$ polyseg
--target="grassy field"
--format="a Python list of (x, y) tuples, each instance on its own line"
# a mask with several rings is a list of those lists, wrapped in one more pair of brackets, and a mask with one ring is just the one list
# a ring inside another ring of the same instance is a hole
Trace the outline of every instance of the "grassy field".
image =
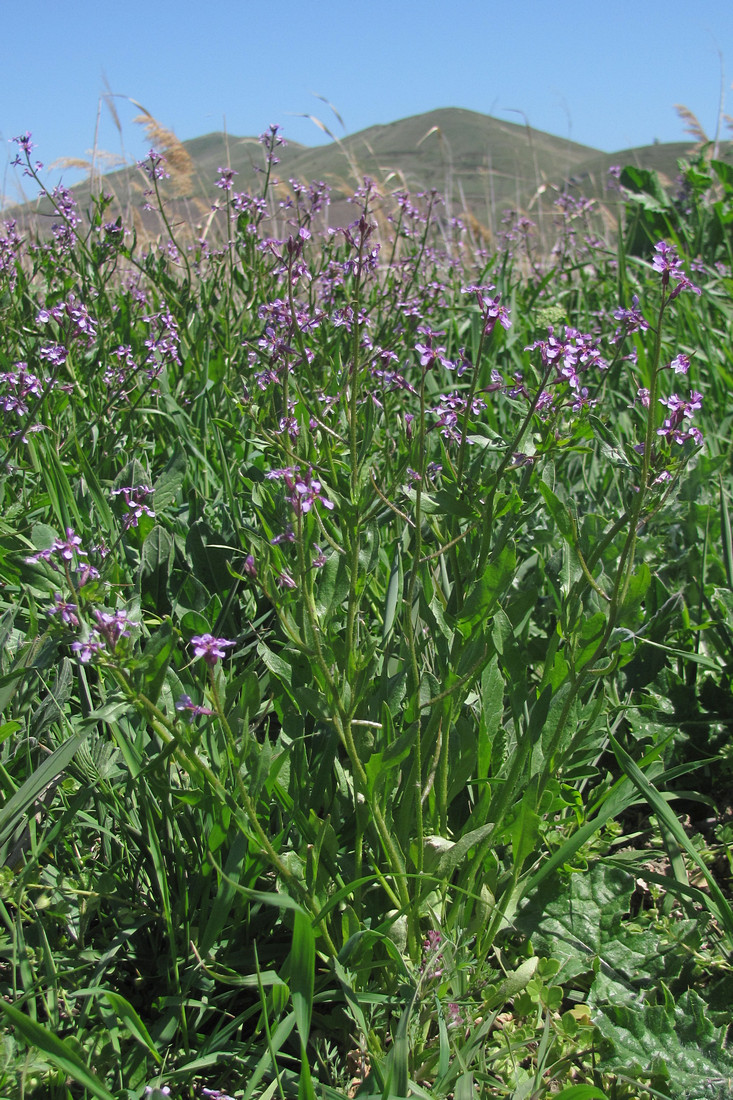
[[(733, 971), (731, 672), (733, 668), (733, 535), (730, 522), (733, 355), (733, 166), (703, 152), (686, 165), (676, 194), (633, 164), (603, 185), (618, 189), (619, 225), (601, 238), (587, 201), (560, 195), (542, 229), (515, 213), (490, 249), (430, 191), (419, 197), (361, 181), (348, 226), (330, 228), (328, 187), (291, 182), (287, 199), (276, 181), (287, 151), (275, 126), (262, 136), (257, 190), (241, 190), (233, 170), (217, 169), (218, 202), (206, 240), (177, 222), (160, 195), (166, 174), (184, 171), (152, 151), (139, 170), (160, 233), (155, 243), (115, 216), (102, 195), (83, 211), (62, 187), (47, 197), (54, 214), (39, 239), (7, 220), (0, 234), (0, 399), (3, 408), (0, 532), (0, 868), (1, 1097), (52, 1100), (405, 1097), (690, 1100), (733, 1096), (729, 1034)], [(30, 134), (17, 138), (18, 168), (38, 183)]]

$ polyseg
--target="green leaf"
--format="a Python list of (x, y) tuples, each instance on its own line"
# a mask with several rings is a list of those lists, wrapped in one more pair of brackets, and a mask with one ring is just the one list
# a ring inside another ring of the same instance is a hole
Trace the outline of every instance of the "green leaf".
[(160, 476), (155, 483), (153, 497), (153, 507), (156, 513), (160, 512), (176, 500), (184, 480), (187, 463), (186, 451), (181, 448), (174, 452)]
[(474, 584), (456, 618), (456, 626), (464, 638), (468, 638), (477, 624), (489, 618), (500, 597), (511, 580), (516, 566), (516, 558), (513, 546), (506, 544), (501, 550), (496, 561), (489, 562), (483, 573)]
[(726, 1026), (717, 1027), (710, 1021), (708, 1007), (694, 990), (685, 991), (676, 1003), (662, 985), (662, 1003), (649, 1003), (640, 1000), (633, 1005), (603, 1004), (601, 1013), (594, 1014), (594, 1021), (609, 1045), (597, 1068), (613, 1071), (620, 1070), (627, 1076), (631, 1075), (657, 1078), (654, 1085), (673, 1100), (711, 1100), (726, 1095), (733, 1072), (733, 1055), (726, 1047)]
[(323, 626), (337, 612), (348, 595), (349, 587), (349, 575), (346, 556), (340, 553), (333, 553), (327, 559), (325, 564), (318, 572), (318, 581), (315, 592), (316, 611)]
[(177, 638), (170, 618), (166, 618), (147, 642), (145, 646), (143, 657), (144, 663), (145, 693), (152, 702), (156, 704), (165, 681), (171, 658), (176, 646)]
[(142, 545), (139, 570), (140, 593), (143, 597), (147, 597), (155, 610), (160, 611), (169, 605), (168, 587), (173, 565), (175, 540), (161, 525), (156, 525), (152, 529)]
[(553, 1100), (608, 1100), (607, 1094), (594, 1086), (588, 1085), (575, 1085), (567, 1088), (558, 1093), (553, 1095)]
[(539, 481), (539, 487), (551, 517), (565, 540), (574, 548), (575, 543), (572, 519), (568, 507), (556, 495), (545, 481)]
[(38, 767), (4, 805), (0, 810), (0, 846), (6, 843), (44, 789), (62, 774), (86, 738), (91, 727), (87, 726), (84, 730), (68, 738)]
[[(657, 816), (665, 825), (678, 844), (690, 857), (704, 876), (708, 886), (709, 895), (705, 895), (708, 908), (717, 921), (723, 926), (727, 934), (729, 945), (733, 945), (733, 910), (722, 891), (666, 801), (660, 794), (629, 755), (624, 750), (613, 735), (609, 735), (609, 740), (619, 763), (632, 782), (652, 808)], [(670, 879), (670, 890), (674, 890), (674, 880)]]
[(585, 873), (574, 873), (566, 883), (556, 880), (531, 896), (515, 918), (518, 930), (531, 938), (535, 952), (557, 959), (562, 964), (556, 981), (561, 984), (579, 975), (593, 970), (601, 956), (603, 946), (617, 935), (623, 918), (627, 912), (634, 887), (633, 874), (597, 863)]
[(527, 858), (534, 851), (539, 833), (541, 819), (532, 806), (531, 799), (523, 798), (516, 817), (509, 829), (512, 845), (512, 856), (514, 864), (521, 868)]
[(301, 1048), (304, 1057), (310, 1030), (313, 1006), (315, 971), (315, 937), (310, 919), (301, 909), (295, 911), (290, 962), (290, 986), (297, 1029), (301, 1040)]
[(395, 550), (385, 600), (385, 606), (382, 629), (382, 645), (386, 642), (391, 632), (403, 590), (403, 575), (402, 564), (401, 543), (398, 539), (395, 545)]
[(135, 1039), (150, 1052), (156, 1061), (160, 1064), (164, 1061), (155, 1046), (151, 1037), (145, 1025), (132, 1005), (121, 995), (109, 990), (103, 990), (103, 996), (108, 1002), (119, 1019)]
[(44, 1027), (31, 1019), (13, 1005), (0, 1001), (0, 1008), (5, 1014), (10, 1024), (17, 1033), (21, 1035), (30, 1046), (42, 1052), (53, 1064), (87, 1090), (98, 1100), (115, 1100), (114, 1096), (94, 1074), (70, 1046)]
[(479, 734), (478, 759), (478, 779), (486, 779), (490, 773), (492, 748), (496, 734), (503, 719), (504, 707), (504, 681), (498, 662), (498, 658), (495, 654), (481, 675), (480, 688), (481, 714), (482, 719)]

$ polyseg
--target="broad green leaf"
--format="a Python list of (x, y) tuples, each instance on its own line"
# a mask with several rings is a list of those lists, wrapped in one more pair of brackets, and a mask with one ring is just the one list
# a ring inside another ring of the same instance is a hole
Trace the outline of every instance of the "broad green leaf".
[(516, 566), (516, 559), (513, 546), (505, 545), (501, 550), (496, 561), (489, 563), (468, 593), (465, 602), (456, 617), (456, 625), (464, 638), (468, 638), (477, 624), (489, 618), (495, 606), (511, 580)]
[(174, 554), (174, 539), (161, 525), (155, 525), (144, 541), (140, 557), (139, 576), (140, 593), (152, 603), (152, 607), (160, 613), (169, 605), (168, 587), (172, 571)]
[(599, 1062), (599, 1068), (609, 1071), (620, 1071), (626, 1076), (655, 1076), (664, 1094), (674, 1100), (714, 1100), (729, 1093), (729, 1086), (733, 1073), (733, 1055), (727, 1046), (727, 1026), (717, 1026), (711, 1022), (709, 1008), (693, 988), (684, 992), (676, 1003), (663, 986), (655, 1004), (640, 998), (632, 1005), (615, 1003), (611, 999), (598, 1006), (593, 1020), (610, 1045)]
[(177, 448), (153, 486), (153, 507), (156, 513), (160, 513), (176, 500), (185, 476), (187, 464), (187, 456), (184, 447)]

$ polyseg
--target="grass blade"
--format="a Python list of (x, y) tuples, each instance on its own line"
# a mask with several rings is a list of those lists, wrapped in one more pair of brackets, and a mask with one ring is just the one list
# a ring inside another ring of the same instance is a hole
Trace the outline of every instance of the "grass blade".
[(67, 1075), (84, 1087), (98, 1100), (116, 1100), (113, 1095), (68, 1045), (44, 1027), (31, 1019), (13, 1005), (0, 1002), (0, 1007), (15, 1031), (21, 1035), (28, 1044), (42, 1052), (50, 1061)]

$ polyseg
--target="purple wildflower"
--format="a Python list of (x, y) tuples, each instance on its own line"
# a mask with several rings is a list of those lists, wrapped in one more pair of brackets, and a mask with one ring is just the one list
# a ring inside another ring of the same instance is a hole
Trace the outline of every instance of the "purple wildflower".
[(233, 180), (234, 176), (238, 175), (238, 172), (232, 168), (218, 167), (217, 171), (219, 178), (216, 182), (216, 186), (221, 189), (228, 191), (232, 190)]
[(86, 641), (74, 641), (71, 646), (72, 651), (77, 655), (82, 664), (86, 664), (91, 662), (94, 657), (99, 655), (104, 652), (104, 645), (100, 638), (93, 632)]
[(112, 496), (124, 495), (125, 502), (129, 513), (124, 517), (123, 526), (125, 530), (138, 526), (139, 520), (143, 514), (155, 518), (155, 513), (146, 502), (153, 494), (153, 489), (146, 485), (120, 487), (112, 491)]
[(690, 366), (690, 358), (684, 354), (678, 354), (668, 365), (676, 374), (687, 374)]
[(635, 294), (632, 298), (632, 305), (630, 309), (626, 309), (619, 307), (614, 313), (614, 317), (618, 320), (622, 322), (623, 328), (618, 328), (615, 333), (612, 339), (612, 343), (618, 343), (623, 336), (639, 331), (643, 332), (649, 330), (649, 324), (645, 319), (639, 308), (639, 299)]
[(62, 559), (67, 562), (71, 562), (75, 553), (76, 555), (87, 557), (87, 552), (80, 549), (81, 543), (81, 538), (77, 536), (72, 528), (66, 528), (66, 539), (62, 540), (56, 539), (51, 549), (55, 552), (59, 552)]
[(676, 298), (682, 290), (688, 289), (699, 295), (701, 294), (701, 289), (694, 285), (682, 269), (681, 261), (674, 247), (661, 240), (655, 246), (656, 255), (652, 263), (653, 268), (662, 275), (662, 285), (665, 289), (669, 284), (670, 278), (675, 280), (676, 284), (669, 296), (670, 300)]
[(208, 666), (213, 668), (219, 660), (226, 656), (225, 649), (234, 646), (237, 642), (214, 636), (209, 633), (191, 638), (191, 643), (194, 648), (194, 658), (203, 657)]
[(301, 477), (299, 466), (271, 470), (264, 476), (271, 480), (283, 479), (290, 491), (289, 502), (297, 514), (308, 513), (316, 501), (320, 502), (324, 507), (330, 510), (334, 509), (334, 504), (323, 495), (321, 482), (313, 476), (314, 472), (311, 468)]
[(670, 415), (664, 422), (663, 427), (657, 430), (658, 435), (682, 445), (688, 439), (693, 440), (696, 444), (701, 445), (703, 441), (702, 433), (694, 424), (685, 430), (680, 429), (684, 419), (692, 420), (695, 412), (702, 408), (702, 395), (696, 391), (691, 391), (688, 402), (683, 400), (676, 394), (672, 394), (669, 398), (660, 398), (660, 403), (668, 407)]
[(63, 623), (69, 626), (76, 628), (80, 625), (77, 613), (78, 609), (77, 604), (64, 601), (60, 592), (56, 592), (54, 596), (54, 606), (47, 611), (50, 616), (59, 615)]
[(151, 181), (165, 179), (169, 178), (169, 175), (162, 166), (166, 158), (151, 148), (148, 153), (146, 159), (138, 162), (137, 166), (143, 170)]
[(175, 709), (180, 712), (187, 712), (189, 715), (189, 721), (192, 722), (195, 716), (208, 716), (212, 715), (216, 712), (199, 704), (194, 704), (190, 696), (186, 694), (182, 694), (177, 700), (175, 704)]

